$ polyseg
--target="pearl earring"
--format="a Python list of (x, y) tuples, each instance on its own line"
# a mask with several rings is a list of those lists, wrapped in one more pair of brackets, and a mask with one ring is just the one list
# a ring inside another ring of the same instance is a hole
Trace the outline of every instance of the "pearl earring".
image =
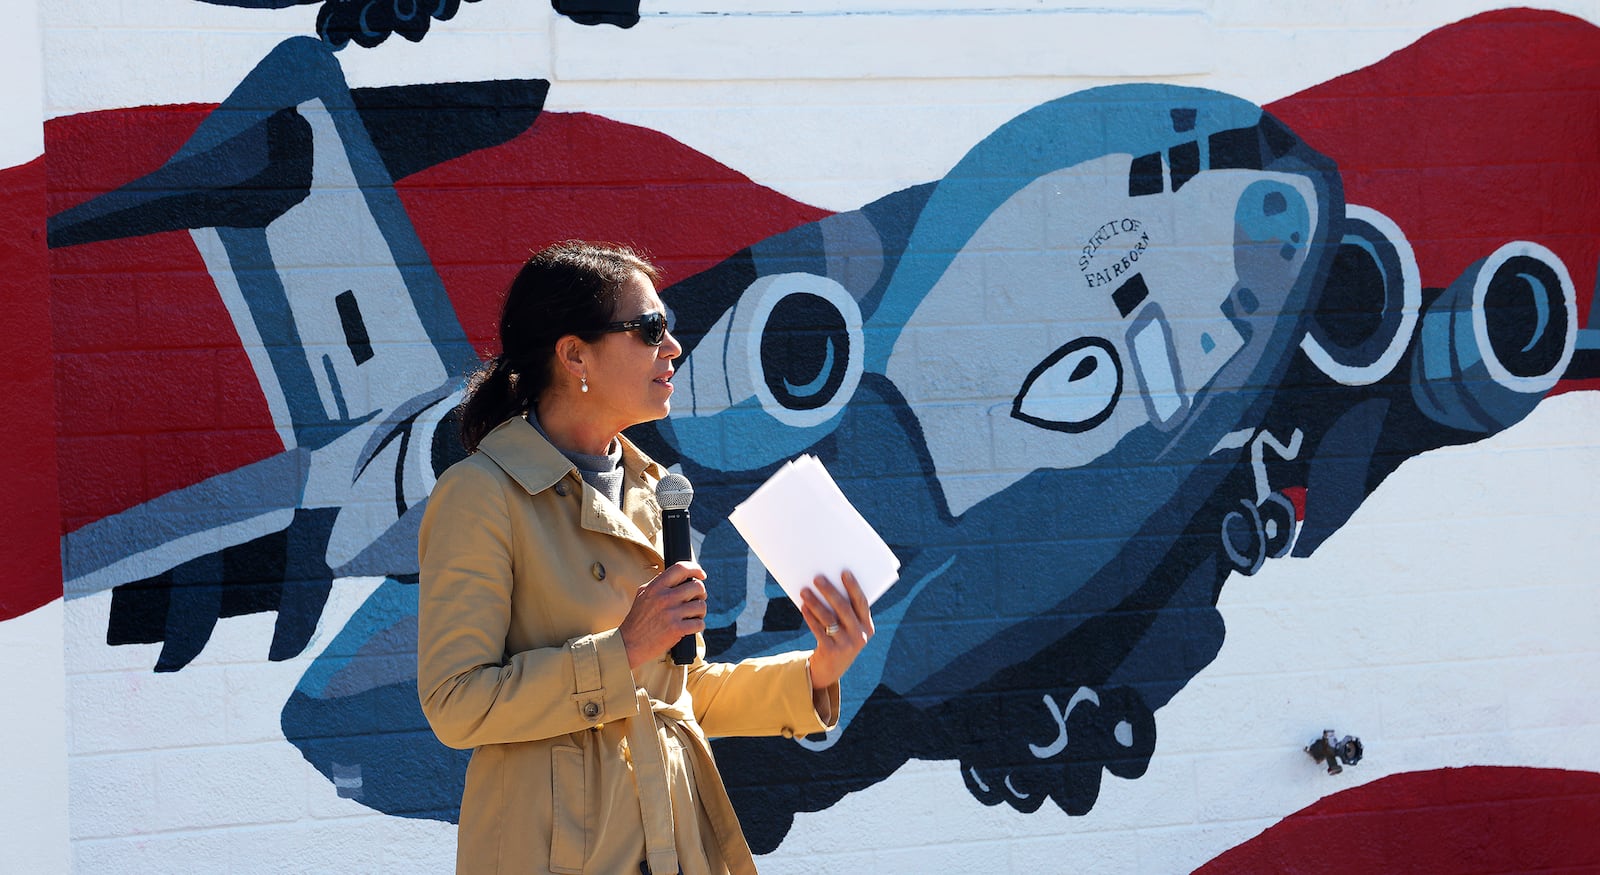
[(581, 377), (581, 393), (588, 393), (589, 389), (586, 377)]

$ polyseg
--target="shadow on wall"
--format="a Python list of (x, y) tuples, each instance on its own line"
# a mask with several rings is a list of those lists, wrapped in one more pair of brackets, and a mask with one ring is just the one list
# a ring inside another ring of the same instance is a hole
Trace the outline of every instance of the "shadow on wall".
[[(975, 799), (1033, 812), (1049, 800), (1073, 815), (1092, 809), (1103, 775), (1142, 776), (1157, 741), (1155, 713), (1216, 655), (1224, 633), (1215, 598), (1230, 573), (1254, 574), (1268, 558), (1311, 555), (1407, 457), (1492, 434), (1519, 421), (1560, 382), (1600, 376), (1574, 282), (1549, 226), (1515, 222), (1443, 286), (1429, 287), (1405, 230), (1385, 203), (1347, 203), (1350, 174), (1264, 109), (1217, 91), (1130, 84), (1080, 92), (1035, 107), (985, 137), (945, 178), (770, 235), (662, 291), (686, 347), (672, 416), (633, 435), (655, 456), (691, 477), (713, 587), (707, 646), (725, 660), (808, 646), (800, 616), (722, 519), (780, 463), (814, 452), (901, 558), (904, 579), (876, 606), (879, 633), (846, 680), (840, 727), (809, 740), (719, 740), (717, 754), (758, 853), (778, 846), (797, 811), (819, 810), (886, 777), (908, 758), (956, 759)], [(311, 665), (282, 711), (283, 733), (341, 793), (392, 815), (454, 820), (467, 756), (440, 746), (427, 730), (415, 694), (415, 528), (436, 474), (461, 455), (451, 415), (461, 377), (479, 361), (418, 230), (433, 215), (396, 195), (396, 180), (432, 167), (469, 167), (499, 144), (538, 140), (545, 82), (508, 82), (349, 91), (327, 44), (299, 38), (277, 48), (159, 169), (50, 218), (52, 248), (186, 229), (243, 342), (284, 451), (86, 524), (62, 539), (68, 598), (113, 589), (108, 644), (162, 643), (156, 671), (181, 671), (208, 643), (219, 617), (275, 610), (274, 660), (304, 651), (337, 578), (381, 575), (383, 582)], [(551, 205), (549, 240), (561, 234), (566, 180), (533, 180), (517, 207)], [(1594, 47), (1596, 28), (1561, 16), (1541, 16), (1562, 41)], [(453, 228), (493, 264), (506, 240)], [(1548, 217), (1583, 209), (1569, 192), (1550, 191)], [(1409, 51), (1432, 51), (1450, 27)]]

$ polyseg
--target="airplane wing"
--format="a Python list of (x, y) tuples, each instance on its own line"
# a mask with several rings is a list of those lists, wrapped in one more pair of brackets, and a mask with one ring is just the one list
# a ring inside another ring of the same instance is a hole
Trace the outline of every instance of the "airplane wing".
[(62, 540), (62, 558), (65, 598), (78, 598), (153, 575), (229, 546), (282, 530), (289, 524), (303, 495), (308, 469), (308, 451), (298, 448), (214, 477), (97, 521), (65, 535)]

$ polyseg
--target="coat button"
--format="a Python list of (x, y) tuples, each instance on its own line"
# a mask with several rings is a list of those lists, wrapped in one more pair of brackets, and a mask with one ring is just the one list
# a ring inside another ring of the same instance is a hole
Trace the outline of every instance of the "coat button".
[(789, 727), (783, 727), (781, 731), (781, 736), (787, 739), (792, 739), (795, 737), (795, 733), (793, 729)]
[(599, 715), (601, 710), (600, 703), (593, 701), (589, 701), (583, 704), (582, 710), (584, 717), (590, 720), (595, 720)]
[(559, 496), (566, 497), (569, 493), (569, 487), (567, 483), (563, 482), (558, 482), (554, 487), (555, 493)]
[(604, 566), (599, 562), (594, 562), (591, 568), (591, 573), (597, 581), (603, 581), (606, 577), (607, 572)]

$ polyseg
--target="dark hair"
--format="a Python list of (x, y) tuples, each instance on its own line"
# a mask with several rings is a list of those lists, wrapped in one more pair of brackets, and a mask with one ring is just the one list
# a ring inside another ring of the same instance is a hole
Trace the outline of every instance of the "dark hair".
[(569, 334), (593, 343), (602, 336), (601, 327), (615, 319), (616, 302), (621, 288), (637, 273), (659, 283), (659, 271), (641, 255), (628, 247), (572, 240), (555, 244), (534, 254), (523, 265), (508, 288), (499, 324), (500, 354), (486, 362), (468, 378), (466, 396), (458, 408), (462, 445), (470, 454), (489, 431), (512, 416), (526, 414), (549, 385), (556, 341)]

